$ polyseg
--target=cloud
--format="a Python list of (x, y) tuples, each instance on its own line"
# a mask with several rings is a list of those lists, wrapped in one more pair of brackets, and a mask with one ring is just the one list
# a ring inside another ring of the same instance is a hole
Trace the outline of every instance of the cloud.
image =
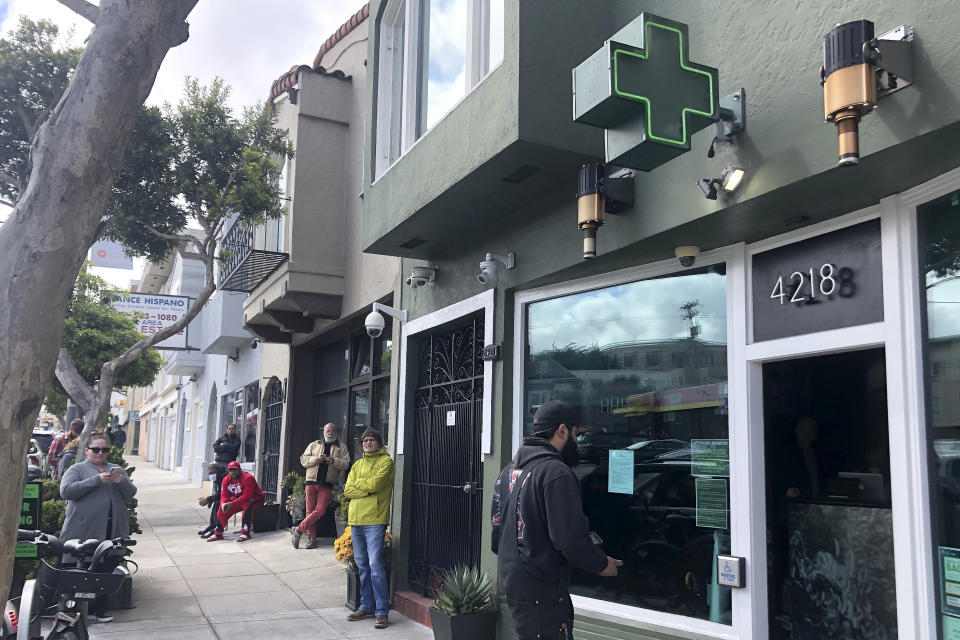
[(582, 346), (596, 345), (602, 348), (620, 342), (667, 340), (689, 336), (689, 322), (682, 317), (680, 305), (693, 300), (699, 300), (697, 323), (701, 326), (700, 339), (711, 342), (726, 343), (726, 319), (725, 278), (716, 274), (694, 274), (640, 281), (534, 303), (529, 306), (528, 336), (531, 354), (573, 343)]

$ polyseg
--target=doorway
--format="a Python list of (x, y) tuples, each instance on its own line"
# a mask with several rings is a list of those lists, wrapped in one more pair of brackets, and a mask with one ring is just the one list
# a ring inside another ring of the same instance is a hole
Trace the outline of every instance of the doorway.
[(763, 364), (764, 433), (766, 474), (768, 603), (771, 640), (891, 640), (897, 637), (896, 586), (894, 566), (885, 356), (883, 347), (767, 363)]
[(456, 328), (424, 334), (417, 350), (417, 377), (412, 439), (411, 538), (408, 580), (421, 592), (432, 597), (442, 572), (457, 565), (479, 568), (482, 521), (482, 487), (481, 434), (483, 425), (484, 365), (482, 354), (484, 343), (484, 317), (475, 315)]

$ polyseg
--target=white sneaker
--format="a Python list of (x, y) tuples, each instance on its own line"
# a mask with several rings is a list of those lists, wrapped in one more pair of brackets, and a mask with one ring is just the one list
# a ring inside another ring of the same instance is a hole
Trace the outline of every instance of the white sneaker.
[(99, 623), (108, 623), (113, 621), (113, 616), (105, 615), (92, 615), (88, 616), (89, 620), (98, 622)]

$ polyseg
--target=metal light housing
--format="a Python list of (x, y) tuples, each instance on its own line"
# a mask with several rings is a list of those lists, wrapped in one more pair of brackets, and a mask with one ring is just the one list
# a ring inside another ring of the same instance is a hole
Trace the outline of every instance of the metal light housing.
[(877, 100), (876, 59), (871, 44), (874, 37), (874, 24), (867, 20), (859, 20), (839, 25), (825, 36), (821, 77), (824, 93), (824, 120), (836, 124), (838, 135), (838, 166), (855, 166), (860, 160), (858, 127), (860, 119), (875, 108)]

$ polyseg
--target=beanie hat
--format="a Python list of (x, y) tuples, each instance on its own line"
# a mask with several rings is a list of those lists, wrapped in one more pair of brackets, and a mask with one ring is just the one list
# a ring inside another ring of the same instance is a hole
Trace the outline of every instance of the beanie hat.
[(363, 431), (360, 440), (362, 444), (363, 439), (367, 437), (372, 437), (376, 439), (382, 447), (383, 441), (381, 434), (376, 430), (370, 427), (368, 427)]

